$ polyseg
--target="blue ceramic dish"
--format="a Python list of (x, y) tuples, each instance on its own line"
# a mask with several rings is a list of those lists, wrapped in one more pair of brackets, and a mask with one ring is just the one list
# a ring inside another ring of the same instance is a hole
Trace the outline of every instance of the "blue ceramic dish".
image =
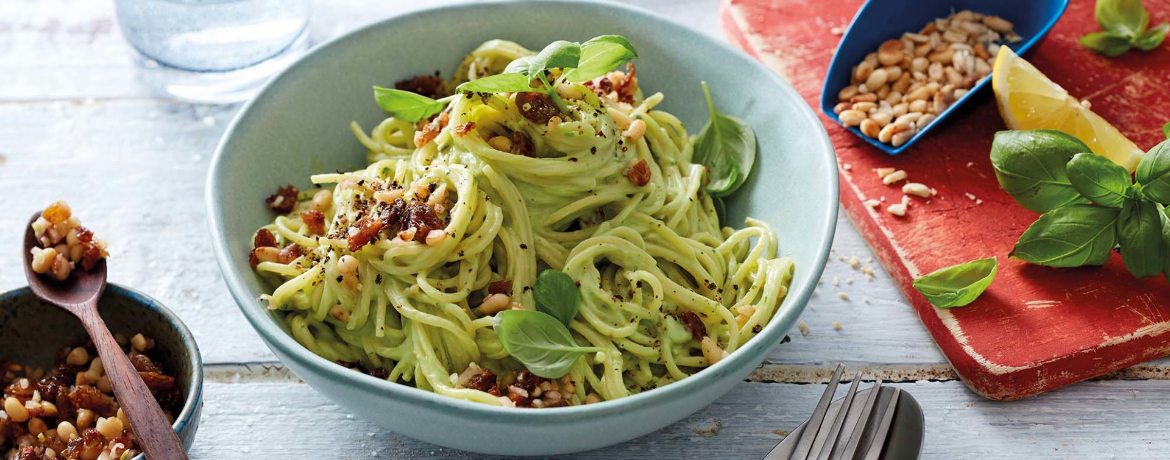
[[(141, 333), (155, 340), (156, 346), (150, 355), (163, 365), (168, 374), (173, 376), (185, 397), (184, 407), (175, 417), (174, 427), (187, 450), (191, 446), (198, 428), (202, 405), (203, 366), (198, 347), (191, 333), (176, 315), (153, 298), (134, 290), (114, 284), (109, 284), (99, 303), (99, 312), (111, 331), (129, 336)], [(0, 361), (9, 360), (45, 368), (52, 366), (55, 352), (63, 348), (83, 343), (89, 338), (78, 320), (68, 313), (40, 300), (27, 287), (0, 294)], [(139, 455), (133, 460), (144, 460), (145, 456)]]
[[(444, 446), (485, 453), (530, 455), (574, 452), (607, 446), (649, 433), (691, 414), (721, 396), (753, 370), (796, 322), (824, 268), (836, 223), (838, 190), (835, 156), (822, 125), (794, 89), (768, 69), (726, 44), (638, 9), (609, 3), (543, 1), (470, 4), (424, 11), (379, 22), (322, 45), (274, 79), (232, 122), (213, 159), (207, 191), (211, 232), (217, 258), (229, 288), (247, 319), (278, 357), (315, 389), (361, 417), (405, 435)], [(274, 217), (263, 201), (280, 184), (306, 185), (311, 173), (365, 168), (365, 150), (347, 128), (352, 119), (369, 128), (386, 117), (374, 102), (370, 88), (438, 69), (448, 76), (468, 52), (489, 38), (509, 39), (536, 50), (557, 39), (582, 41), (601, 34), (624, 34), (638, 49), (637, 71), (642, 88), (667, 96), (661, 108), (676, 115), (696, 134), (709, 117), (699, 82), (707, 81), (720, 108), (753, 124), (759, 140), (759, 156), (752, 176), (738, 194), (728, 201), (728, 217), (737, 222), (750, 215), (771, 223), (780, 235), (781, 252), (795, 259), (796, 273), (789, 293), (770, 324), (758, 336), (714, 366), (680, 382), (627, 398), (583, 406), (533, 410), (503, 408), (459, 400), (354, 372), (311, 353), (292, 338), (283, 323), (257, 299), (271, 290), (247, 264), (252, 234)]]
[[(948, 16), (955, 11), (969, 10), (981, 13), (999, 16), (1013, 23), (1023, 41), (1009, 46), (1018, 54), (1023, 54), (1037, 44), (1052, 28), (1068, 6), (1070, 0), (936, 0), (932, 1), (910, 0), (869, 0), (862, 6), (839, 44), (829, 69), (822, 92), (821, 111), (838, 123), (844, 125), (833, 111), (839, 90), (849, 85), (852, 67), (862, 61), (868, 53), (873, 52), (886, 40), (901, 37), (904, 32), (916, 32), (934, 19)], [(984, 88), (990, 86), (990, 77), (980, 81), (964, 95), (946, 109), (932, 122), (901, 146), (896, 147), (863, 135), (857, 127), (845, 128), (865, 141), (892, 155), (900, 154), (937, 127), (963, 104)]]

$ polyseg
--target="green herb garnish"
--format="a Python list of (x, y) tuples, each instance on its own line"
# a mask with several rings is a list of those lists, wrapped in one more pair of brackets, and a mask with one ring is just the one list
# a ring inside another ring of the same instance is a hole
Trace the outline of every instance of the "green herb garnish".
[(1161, 143), (1142, 156), (1133, 177), (1122, 167), (1092, 152), (1073, 137), (1057, 131), (1009, 131), (996, 134), (991, 153), (992, 162), (1001, 185), (1020, 205), (1044, 214), (1022, 234), (1009, 257), (1035, 264), (1054, 267), (1074, 267), (1106, 264), (1114, 249), (1120, 249), (1124, 265), (1135, 276), (1141, 278), (1163, 274), (1170, 280), (1170, 231), (1165, 206), (1170, 203), (1170, 139)]
[(542, 312), (527, 310), (508, 310), (497, 313), (494, 329), (504, 349), (531, 372), (541, 377), (553, 379), (562, 377), (568, 372), (581, 356), (590, 353), (605, 351), (603, 348), (578, 345), (565, 325), (552, 316)]
[(1095, 12), (1097, 21), (1104, 30), (1085, 35), (1079, 40), (1082, 45), (1105, 56), (1114, 57), (1124, 53), (1134, 46), (1146, 52), (1161, 45), (1170, 29), (1170, 23), (1165, 22), (1152, 28), (1148, 28), (1150, 17), (1140, 0), (1097, 0)]
[(710, 114), (710, 119), (696, 138), (694, 146), (694, 161), (705, 166), (709, 171), (709, 182), (706, 189), (713, 196), (720, 197), (732, 194), (745, 182), (750, 173), (754, 163), (757, 148), (755, 135), (750, 125), (743, 120), (717, 111), (706, 83), (701, 83)]
[(994, 256), (960, 264), (941, 269), (916, 279), (912, 283), (913, 287), (919, 292), (933, 305), (940, 308), (962, 307), (971, 303), (979, 297), (993, 281), (997, 272), (997, 260)]
[(637, 52), (626, 38), (616, 35), (602, 35), (589, 40), (582, 44), (580, 60), (573, 69), (565, 73), (564, 78), (571, 82), (582, 82), (606, 75), (610, 71), (615, 69), (637, 58)]
[(574, 280), (562, 271), (551, 269), (545, 269), (537, 278), (533, 289), (537, 310), (548, 314), (560, 321), (566, 327), (576, 315), (579, 309), (580, 301), (579, 289)]
[(440, 112), (453, 97), (436, 100), (412, 92), (375, 86), (375, 99), (379, 107), (393, 116), (407, 121), (416, 122), (430, 117)]

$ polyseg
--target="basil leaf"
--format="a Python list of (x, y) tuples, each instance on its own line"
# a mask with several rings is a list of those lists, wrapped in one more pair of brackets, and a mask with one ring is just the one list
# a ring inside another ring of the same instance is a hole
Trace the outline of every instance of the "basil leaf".
[(1170, 282), (1170, 216), (1167, 215), (1166, 210), (1160, 203), (1157, 207), (1162, 225), (1161, 232), (1164, 247), (1166, 251), (1165, 261), (1163, 265), (1163, 276)]
[(522, 75), (514, 73), (503, 73), (489, 76), (466, 82), (457, 87), (455, 91), (462, 92), (493, 93), (516, 92), (533, 92), (538, 90), (531, 88), (528, 78)]
[(548, 314), (559, 320), (566, 327), (576, 315), (579, 309), (580, 301), (579, 289), (574, 280), (562, 271), (551, 269), (546, 269), (537, 277), (534, 287), (534, 294), (537, 310)]
[(1112, 32), (1094, 32), (1081, 37), (1079, 41), (1080, 44), (1098, 53), (1108, 57), (1116, 57), (1128, 51), (1132, 46), (1130, 39)]
[(1117, 230), (1124, 266), (1136, 277), (1141, 278), (1154, 276), (1163, 272), (1166, 260), (1165, 244), (1162, 238), (1162, 219), (1154, 202), (1143, 200), (1128, 200), (1121, 211)]
[(1127, 188), (1132, 184), (1131, 176), (1125, 168), (1104, 157), (1090, 153), (1078, 153), (1070, 161), (1067, 166), (1068, 177), (1072, 185), (1081, 195), (1102, 206), (1114, 208), (1121, 208), (1125, 201)]
[(940, 308), (962, 307), (971, 303), (979, 297), (993, 281), (997, 272), (997, 260), (994, 256), (948, 267), (933, 272), (929, 274), (913, 280), (912, 285), (919, 292), (933, 305)]
[(1091, 151), (1086, 145), (1076, 138), (1060, 131), (1048, 130), (1028, 131), (1002, 131), (995, 134), (990, 156), (1000, 186), (1022, 206), (1030, 210), (1041, 213), (1073, 203), (1088, 203), (1070, 183), (1066, 170), (1068, 161), (1076, 154)]
[(1150, 29), (1135, 39), (1133, 45), (1144, 51), (1149, 51), (1159, 46), (1170, 32), (1170, 23), (1163, 23)]
[(614, 35), (602, 35), (589, 40), (582, 44), (580, 60), (576, 67), (565, 75), (566, 80), (572, 82), (581, 82), (594, 79), (603, 75), (638, 57), (636, 51), (631, 43), (622, 36)]
[(1084, 204), (1073, 204), (1048, 211), (1029, 227), (1020, 238), (1009, 257), (1034, 264), (1055, 267), (1075, 267), (1087, 265), (1102, 265), (1107, 262), (1116, 243), (1118, 210)]
[(430, 117), (438, 113), (446, 106), (447, 102), (432, 99), (412, 92), (375, 86), (374, 90), (376, 103), (384, 110), (396, 118), (407, 121), (416, 122)]
[(706, 83), (702, 82), (702, 86), (711, 117), (696, 139), (694, 147), (694, 161), (707, 167), (709, 174), (709, 182), (706, 188), (711, 195), (718, 197), (730, 195), (743, 184), (750, 173), (754, 163), (757, 148), (755, 135), (751, 127), (741, 119), (718, 112), (715, 107)]
[(527, 76), (529, 80), (535, 79), (542, 72), (547, 69), (558, 68), (574, 68), (578, 66), (582, 50), (580, 44), (561, 40), (551, 43), (535, 55), (519, 58), (510, 63), (505, 69), (505, 74), (519, 74)]
[(1097, 20), (1101, 27), (1107, 31), (1129, 38), (1136, 38), (1145, 31), (1149, 21), (1149, 16), (1140, 0), (1098, 0), (1095, 11)]
[(1170, 204), (1170, 139), (1160, 143), (1147, 152), (1140, 161), (1135, 171), (1135, 176), (1145, 197), (1162, 204)]
[(496, 314), (494, 329), (505, 351), (533, 373), (541, 377), (555, 379), (566, 375), (580, 357), (588, 353), (603, 351), (603, 348), (578, 346), (569, 330), (555, 318), (545, 313), (527, 310), (506, 310)]

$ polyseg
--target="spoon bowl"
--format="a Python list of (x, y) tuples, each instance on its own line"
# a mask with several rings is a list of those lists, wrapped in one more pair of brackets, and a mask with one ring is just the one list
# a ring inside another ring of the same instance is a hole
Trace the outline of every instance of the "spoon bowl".
[(24, 245), (22, 249), (25, 273), (31, 290), (36, 296), (69, 312), (79, 319), (96, 347), (119, 404), (123, 408), (143, 451), (148, 458), (171, 460), (184, 460), (188, 458), (181, 441), (147, 387), (98, 313), (98, 301), (105, 289), (107, 281), (106, 263), (102, 259), (90, 270), (74, 270), (65, 280), (61, 281), (35, 273), (32, 269), (32, 248), (37, 247), (37, 240), (31, 225), (42, 215), (38, 212), (33, 215), (26, 229)]

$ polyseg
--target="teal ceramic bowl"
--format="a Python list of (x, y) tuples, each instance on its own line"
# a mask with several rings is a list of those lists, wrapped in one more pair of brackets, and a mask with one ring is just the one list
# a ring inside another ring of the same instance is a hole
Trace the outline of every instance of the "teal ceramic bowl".
[[(710, 404), (753, 370), (796, 322), (825, 266), (836, 222), (838, 189), (834, 151), (817, 117), (792, 87), (766, 68), (724, 43), (639, 9), (602, 3), (548, 1), (483, 3), (429, 10), (381, 21), (320, 46), (278, 76), (238, 114), (218, 148), (210, 172), (207, 193), (210, 225), (216, 255), (228, 286), (248, 320), (279, 358), (315, 389), (359, 416), (402, 434), (439, 445), (482, 453), (530, 455), (567, 453), (612, 445), (660, 429)], [(557, 39), (580, 41), (602, 34), (623, 34), (637, 47), (640, 57), (636, 62), (640, 84), (647, 92), (662, 91), (667, 98), (660, 108), (678, 116), (696, 134), (708, 117), (699, 81), (707, 81), (721, 110), (748, 120), (758, 135), (759, 157), (749, 182), (728, 203), (728, 215), (735, 223), (750, 215), (771, 223), (780, 235), (781, 251), (796, 261), (796, 273), (789, 293), (773, 320), (758, 336), (724, 360), (684, 381), (623, 399), (584, 406), (537, 410), (507, 409), (457, 400), (353, 372), (313, 354), (297, 343), (257, 298), (270, 291), (248, 266), (251, 234), (273, 218), (263, 201), (279, 184), (307, 185), (310, 174), (364, 168), (365, 150), (348, 130), (351, 119), (371, 128), (386, 116), (373, 102), (371, 87), (438, 70), (449, 76), (466, 53), (489, 38), (509, 39), (536, 50)]]
[[(156, 300), (140, 292), (114, 284), (109, 284), (99, 303), (99, 313), (112, 332), (130, 336), (141, 333), (155, 340), (156, 346), (150, 355), (162, 364), (168, 374), (173, 376), (185, 397), (184, 407), (175, 416), (174, 428), (187, 449), (192, 445), (199, 423), (202, 406), (203, 367), (198, 347), (191, 333), (176, 315)], [(80, 322), (70, 314), (39, 299), (27, 287), (0, 294), (0, 361), (8, 360), (34, 366), (48, 368), (53, 365), (55, 352), (63, 348), (84, 343), (89, 338)], [(139, 455), (133, 460), (143, 460), (145, 456)]]

